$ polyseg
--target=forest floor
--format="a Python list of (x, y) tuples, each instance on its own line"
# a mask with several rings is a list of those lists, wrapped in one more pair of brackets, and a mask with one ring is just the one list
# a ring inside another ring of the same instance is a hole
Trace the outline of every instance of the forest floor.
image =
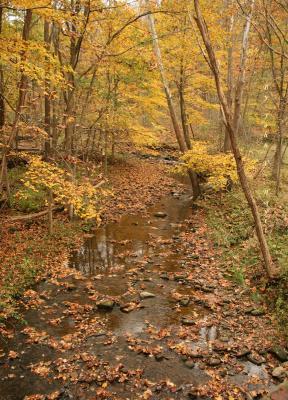
[[(221, 247), (221, 240), (227, 236), (217, 211), (223, 199), (215, 199), (208, 208), (202, 200), (197, 207), (192, 207), (190, 196), (185, 185), (169, 176), (165, 164), (137, 160), (114, 166), (112, 185), (115, 195), (106, 205), (102, 226), (92, 234), (84, 234), (77, 224), (71, 229), (61, 216), (54, 237), (48, 238), (43, 223), (5, 225), (2, 231), (1, 263), (3, 314), (9, 315), (7, 304), (14, 310), (11, 300), (21, 294), (20, 313), (25, 321), (24, 325), (10, 318), (1, 328), (0, 359), (0, 400), (133, 399), (207, 399), (224, 400), (261, 398), (288, 375), (288, 355), (284, 336), (279, 333), (277, 322), (264, 297), (270, 290), (265, 279), (260, 280), (260, 287), (256, 286), (253, 275), (262, 275), (259, 264), (253, 266), (255, 274), (243, 275), (241, 253), (232, 258), (228, 255), (234, 244), (229, 242), (229, 251)], [(21, 293), (21, 285), (30, 286), (37, 276), (38, 284)], [(25, 271), (28, 279), (17, 282), (17, 275), (22, 276)], [(230, 220), (230, 235), (235, 237), (235, 228)], [(17, 268), (8, 280), (7, 275), (13, 268)], [(72, 244), (76, 250), (71, 253)]]

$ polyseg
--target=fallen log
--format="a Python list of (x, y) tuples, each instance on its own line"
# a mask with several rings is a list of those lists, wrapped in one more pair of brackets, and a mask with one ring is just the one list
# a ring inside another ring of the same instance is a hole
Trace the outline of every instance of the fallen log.
[[(49, 211), (49, 209), (42, 211), (41, 212), (28, 214), (26, 215), (14, 216), (8, 219), (11, 222), (24, 221), (40, 217), (47, 215), (48, 215)], [(57, 210), (57, 208), (54, 208), (53, 211)]]

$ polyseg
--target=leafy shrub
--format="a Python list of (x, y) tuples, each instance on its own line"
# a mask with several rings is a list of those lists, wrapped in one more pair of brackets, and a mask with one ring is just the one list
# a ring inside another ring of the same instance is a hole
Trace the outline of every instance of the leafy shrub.
[(21, 191), (24, 195), (19, 197), (18, 192), (14, 193), (12, 192), (9, 202), (10, 206), (15, 209), (24, 213), (37, 212), (44, 207), (46, 198), (46, 194), (44, 190), (34, 191), (27, 187), (23, 187)]
[[(216, 190), (224, 190), (229, 182), (236, 183), (238, 178), (235, 160), (231, 153), (210, 153), (208, 144), (205, 142), (197, 141), (193, 143), (193, 148), (184, 154), (181, 158), (182, 164), (177, 168), (177, 172), (186, 173), (187, 169), (192, 169), (198, 174), (207, 177), (207, 183), (211, 185)], [(253, 160), (246, 158), (244, 160), (247, 172), (250, 173), (255, 169), (255, 163)]]

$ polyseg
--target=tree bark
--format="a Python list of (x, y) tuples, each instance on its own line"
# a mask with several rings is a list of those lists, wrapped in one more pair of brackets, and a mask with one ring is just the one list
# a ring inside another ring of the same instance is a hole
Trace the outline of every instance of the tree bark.
[[(237, 116), (233, 116), (229, 110), (221, 81), (220, 73), (214, 49), (212, 45), (208, 29), (200, 8), (199, 0), (194, 0), (194, 4), (196, 13), (196, 22), (205, 46), (209, 60), (209, 65), (214, 77), (218, 96), (222, 111), (225, 125), (229, 133), (232, 151), (236, 162), (238, 176), (241, 186), (254, 219), (255, 227), (261, 253), (263, 257), (265, 267), (269, 278), (274, 278), (277, 274), (277, 272), (271, 256), (264, 232), (258, 207), (251, 190), (245, 171), (243, 159), (237, 143), (237, 131), (235, 130), (237, 127), (235, 121), (237, 121)], [(243, 90), (243, 86), (241, 82), (242, 91)]]
[[(49, 79), (45, 79), (45, 85), (44, 108), (44, 120), (45, 130), (47, 134), (47, 137), (45, 141), (45, 159), (48, 160), (51, 153), (52, 142), (51, 127), (51, 114), (50, 91), (50, 83)], [(47, 52), (48, 51), (49, 51), (51, 46), (50, 29), (50, 22), (46, 20), (44, 22), (44, 40)]]
[[(178, 122), (174, 104), (168, 81), (166, 75), (166, 73), (162, 58), (162, 56), (155, 24), (154, 18), (151, 12), (147, 17), (149, 22), (150, 30), (155, 54), (162, 81), (163, 86), (169, 111), (173, 127), (179, 147), (181, 152), (184, 153), (188, 150), (186, 143)], [(198, 198), (200, 194), (200, 186), (198, 180), (197, 174), (193, 171), (189, 169), (188, 174), (191, 182), (193, 193), (193, 198), (194, 200)], [(148, 9), (149, 6), (149, 2), (150, 1), (146, 0), (146, 5)]]
[[(28, 86), (28, 78), (23, 71), (20, 78), (19, 87), (19, 92), (17, 104), (15, 112), (14, 121), (12, 126), (12, 130), (10, 135), (8, 141), (4, 147), (2, 153), (1, 169), (0, 176), (0, 193), (3, 189), (3, 181), (5, 177), (5, 171), (7, 171), (7, 156), (16, 139), (17, 142), (18, 128), (18, 123), (22, 116), (22, 113), (25, 102)], [(22, 38), (23, 42), (28, 41), (31, 27), (32, 19), (32, 9), (27, 9), (25, 13), (24, 23), (22, 33)], [(25, 61), (26, 54), (24, 50), (21, 55), (21, 59)]]
[[(230, 44), (227, 51), (227, 60), (228, 64), (227, 69), (227, 105), (231, 113), (233, 105), (233, 42), (232, 38), (234, 23), (234, 17), (233, 15), (230, 17), (229, 24)], [(229, 133), (226, 127), (225, 128), (225, 132), (224, 141), (223, 152), (227, 152), (231, 151), (231, 145), (230, 140)]]
[[(4, 91), (4, 77), (3, 68), (1, 64), (0, 65), (0, 132), (3, 127), (5, 123), (5, 110)], [(0, 8), (0, 36), (2, 32), (3, 20), (3, 10), (5, 10), (1, 7)], [(0, 1), (0, 6), (1, 6), (1, 2)]]

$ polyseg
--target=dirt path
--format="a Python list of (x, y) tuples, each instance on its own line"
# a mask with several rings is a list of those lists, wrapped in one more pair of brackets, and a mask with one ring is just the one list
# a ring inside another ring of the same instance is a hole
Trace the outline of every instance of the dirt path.
[(0, 354), (0, 400), (79, 399), (132, 399), (250, 399), (262, 394), (278, 382), (271, 374), (286, 354), (282, 348), (276, 349), (276, 333), (264, 305), (253, 303), (249, 288), (240, 287), (227, 279), (225, 266), (219, 265), (217, 251), (209, 240), (203, 210), (193, 211), (188, 195), (173, 193), (142, 215), (123, 216), (119, 223), (111, 223), (98, 230), (71, 259), (66, 277), (47, 281), (26, 293), (24, 317), (28, 326), (12, 326), (7, 336), (2, 339)]

